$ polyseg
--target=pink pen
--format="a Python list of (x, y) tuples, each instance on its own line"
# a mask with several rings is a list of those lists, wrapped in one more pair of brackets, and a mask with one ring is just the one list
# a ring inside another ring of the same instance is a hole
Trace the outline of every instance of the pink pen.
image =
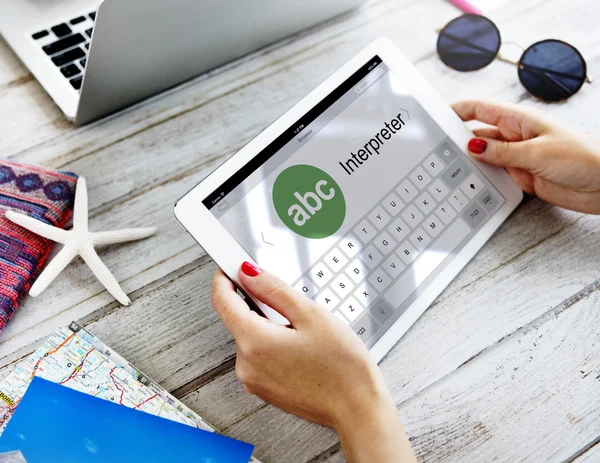
[(481, 15), (482, 13), (480, 10), (471, 4), (466, 0), (449, 0), (450, 2), (460, 9), (466, 13)]

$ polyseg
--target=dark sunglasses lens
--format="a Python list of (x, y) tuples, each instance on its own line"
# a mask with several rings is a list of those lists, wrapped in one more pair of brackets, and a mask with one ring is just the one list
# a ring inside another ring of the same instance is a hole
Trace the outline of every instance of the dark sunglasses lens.
[(535, 96), (547, 101), (559, 101), (570, 97), (580, 89), (585, 81), (587, 69), (585, 61), (579, 51), (570, 45), (561, 41), (553, 40), (546, 40), (533, 45), (524, 52), (520, 61), (519, 72), (519, 78), (526, 89)]
[(448, 66), (459, 71), (471, 71), (480, 69), (491, 63), (497, 55), (501, 44), (500, 34), (494, 23), (482, 16), (468, 14), (457, 18), (446, 25), (439, 35), (437, 43), (437, 50), (441, 60)]

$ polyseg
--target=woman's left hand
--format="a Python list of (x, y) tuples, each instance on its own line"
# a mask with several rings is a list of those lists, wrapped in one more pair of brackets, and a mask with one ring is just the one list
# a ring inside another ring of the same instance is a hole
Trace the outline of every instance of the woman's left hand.
[(236, 372), (246, 390), (284, 410), (311, 421), (333, 427), (338, 431), (347, 458), (351, 461), (413, 461), (412, 452), (403, 431), (395, 406), (380, 370), (364, 345), (352, 330), (323, 307), (315, 303), (271, 274), (262, 271), (245, 262), (238, 275), (246, 290), (288, 319), (292, 327), (278, 325), (252, 311), (236, 290), (231, 281), (218, 269), (214, 277), (212, 302), (219, 315), (236, 340), (237, 351)]

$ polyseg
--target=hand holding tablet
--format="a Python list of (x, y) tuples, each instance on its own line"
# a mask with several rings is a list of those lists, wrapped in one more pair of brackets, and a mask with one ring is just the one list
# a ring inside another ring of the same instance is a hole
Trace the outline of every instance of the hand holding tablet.
[[(469, 261), (518, 204), (523, 195), (504, 170), (473, 162), (463, 151), (473, 134), (392, 43), (384, 39), (374, 42), (179, 201), (175, 215), (231, 279), (243, 290), (237, 274), (242, 261), (254, 261), (327, 309), (351, 327), (379, 361)], [(253, 298), (258, 307), (273, 321), (288, 323), (280, 314)]]

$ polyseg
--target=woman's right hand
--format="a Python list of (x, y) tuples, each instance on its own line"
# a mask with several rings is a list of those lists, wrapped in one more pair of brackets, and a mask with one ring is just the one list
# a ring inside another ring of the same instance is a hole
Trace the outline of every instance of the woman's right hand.
[(600, 141), (582, 133), (571, 131), (548, 119), (541, 111), (531, 108), (510, 104), (487, 101), (463, 101), (453, 105), (454, 110), (464, 121), (477, 120), (493, 127), (475, 130), (476, 138), (470, 141), (468, 147), (474, 158), (491, 165), (505, 167), (513, 179), (524, 191), (550, 203), (576, 211), (600, 215)]

